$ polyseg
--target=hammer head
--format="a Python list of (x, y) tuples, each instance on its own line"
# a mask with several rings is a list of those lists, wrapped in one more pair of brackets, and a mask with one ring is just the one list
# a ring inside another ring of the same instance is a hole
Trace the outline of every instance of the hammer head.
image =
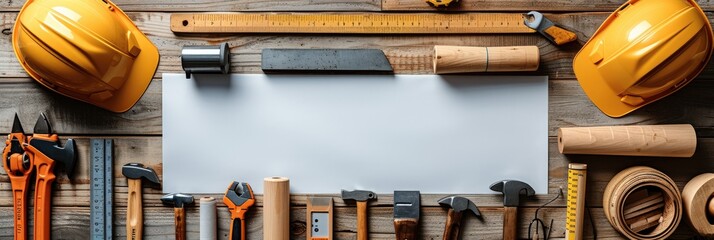
[(503, 193), (504, 198), (504, 206), (513, 207), (517, 207), (519, 204), (520, 195), (525, 195), (529, 197), (535, 195), (535, 191), (531, 186), (526, 183), (520, 181), (514, 180), (505, 180), (494, 183), (490, 187), (491, 190)]
[(359, 202), (377, 199), (377, 194), (371, 191), (361, 190), (356, 190), (350, 191), (342, 190), (341, 192), (341, 196), (343, 200), (352, 200), (359, 201)]
[(142, 163), (127, 163), (122, 168), (122, 173), (126, 178), (131, 179), (139, 179), (143, 178), (157, 185), (161, 184), (156, 173), (153, 169), (145, 167)]
[(474, 213), (477, 217), (481, 217), (481, 213), (475, 204), (470, 200), (466, 198), (457, 196), (449, 196), (451, 197), (446, 197), (439, 200), (438, 199), (438, 203), (442, 206), (450, 207), (452, 209), (456, 212), (462, 212), (468, 210)]
[(163, 204), (173, 206), (176, 208), (182, 208), (186, 205), (190, 205), (194, 202), (194, 198), (193, 196), (179, 193), (173, 193), (162, 196), (161, 200)]

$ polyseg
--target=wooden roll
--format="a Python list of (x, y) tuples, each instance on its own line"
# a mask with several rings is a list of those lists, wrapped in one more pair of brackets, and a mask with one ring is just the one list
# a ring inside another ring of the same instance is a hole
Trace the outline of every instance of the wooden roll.
[(289, 179), (282, 177), (269, 177), (264, 179), (263, 213), (264, 211), (263, 222), (264, 239), (269, 240), (290, 240), (290, 224), (289, 220), (290, 206), (289, 183)]
[(478, 72), (510, 72), (533, 71), (537, 70), (539, 66), (539, 49), (535, 46), (490, 47), (474, 47), (452, 46), (434, 46), (434, 57), (433, 64), (435, 74)]
[(682, 196), (684, 209), (687, 214), (687, 218), (690, 225), (699, 235), (708, 238), (714, 238), (714, 224), (708, 220), (714, 218), (714, 209), (712, 209), (712, 204), (714, 204), (712, 197), (714, 194), (714, 173), (705, 173), (695, 177), (686, 184), (682, 192)]
[[(666, 239), (677, 229), (683, 213), (681, 194), (674, 181), (662, 172), (649, 167), (638, 166), (625, 169), (613, 177), (605, 189), (603, 199), (603, 206), (606, 217), (611, 224), (613, 228), (629, 239)], [(653, 193), (644, 196), (640, 193), (649, 192)], [(651, 223), (655, 223), (643, 228), (642, 226)], [(637, 218), (626, 216), (634, 214)]]
[(647, 125), (625, 126), (582, 127), (570, 128), (560, 128), (557, 132), (559, 152), (566, 154), (584, 154), (607, 155), (642, 156), (669, 157), (690, 157), (695, 153), (697, 143), (696, 134), (692, 125), (686, 124), (680, 124), (678, 125)]

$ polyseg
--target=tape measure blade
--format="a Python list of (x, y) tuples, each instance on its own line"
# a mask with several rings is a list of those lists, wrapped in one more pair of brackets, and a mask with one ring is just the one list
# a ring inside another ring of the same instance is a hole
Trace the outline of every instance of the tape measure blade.
[(278, 14), (234, 13), (179, 13), (171, 15), (171, 31), (178, 33), (320, 33), (343, 34), (459, 34), (482, 33), (534, 33), (535, 31), (524, 24), (522, 15), (514, 13), (477, 13), (455, 14), (294, 14), (282, 13)]
[(90, 139), (91, 149), (90, 153), (91, 163), (91, 168), (90, 173), (91, 183), (90, 188), (91, 192), (90, 209), (90, 223), (91, 239), (96, 240), (104, 240), (105, 238), (105, 193), (105, 177), (104, 146), (104, 142), (100, 139)]
[(106, 240), (111, 240), (113, 236), (113, 139), (105, 139), (104, 141), (105, 179), (105, 232), (106, 230), (105, 237)]
[(569, 164), (567, 177), (568, 181), (567, 185), (568, 187), (566, 199), (566, 239), (571, 240), (577, 240), (582, 239), (584, 211), (585, 205), (584, 206), (585, 199), (586, 173), (587, 165), (583, 164)]

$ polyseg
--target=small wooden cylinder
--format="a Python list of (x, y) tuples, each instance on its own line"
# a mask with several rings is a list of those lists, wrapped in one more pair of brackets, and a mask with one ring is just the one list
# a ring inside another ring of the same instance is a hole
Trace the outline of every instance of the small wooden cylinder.
[(692, 125), (686, 124), (678, 125), (647, 125), (625, 126), (582, 127), (572, 128), (560, 128), (558, 131), (558, 145), (560, 153), (569, 154), (621, 155), (630, 156), (678, 157), (691, 157), (694, 153), (696, 149), (696, 134)]
[(711, 223), (709, 219), (714, 218), (711, 207), (713, 202), (712, 197), (714, 194), (714, 173), (704, 173), (693, 178), (687, 183), (682, 192), (683, 204), (689, 224), (700, 235), (709, 238), (709, 239), (714, 238), (714, 224)]
[(478, 72), (510, 72), (533, 71), (537, 70), (539, 66), (539, 49), (535, 46), (490, 47), (474, 47), (452, 46), (434, 46), (434, 56), (433, 65), (435, 74)]
[(264, 179), (263, 213), (264, 211), (263, 222), (264, 240), (290, 240), (290, 227), (289, 216), (290, 210), (289, 179), (282, 177), (269, 177)]

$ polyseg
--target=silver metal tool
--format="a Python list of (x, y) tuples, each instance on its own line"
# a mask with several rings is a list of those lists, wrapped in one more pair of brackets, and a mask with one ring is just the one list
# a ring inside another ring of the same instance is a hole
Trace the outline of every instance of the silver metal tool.
[(90, 234), (92, 240), (111, 240), (113, 235), (112, 222), (113, 216), (112, 209), (113, 203), (112, 196), (113, 176), (112, 171), (113, 161), (112, 156), (113, 140), (109, 139), (90, 139), (91, 150), (90, 155), (91, 167), (90, 176), (91, 180), (91, 184), (90, 188), (91, 192), (90, 209)]
[(186, 78), (190, 78), (192, 73), (215, 73), (228, 74), (230, 71), (230, 53), (228, 43), (222, 43), (219, 45), (197, 46), (193, 45), (184, 46), (181, 51), (181, 59), (182, 67), (186, 73)]
[(262, 54), (262, 70), (265, 72), (366, 72), (388, 73), (393, 71), (392, 67), (385, 55), (380, 49), (263, 49)]

